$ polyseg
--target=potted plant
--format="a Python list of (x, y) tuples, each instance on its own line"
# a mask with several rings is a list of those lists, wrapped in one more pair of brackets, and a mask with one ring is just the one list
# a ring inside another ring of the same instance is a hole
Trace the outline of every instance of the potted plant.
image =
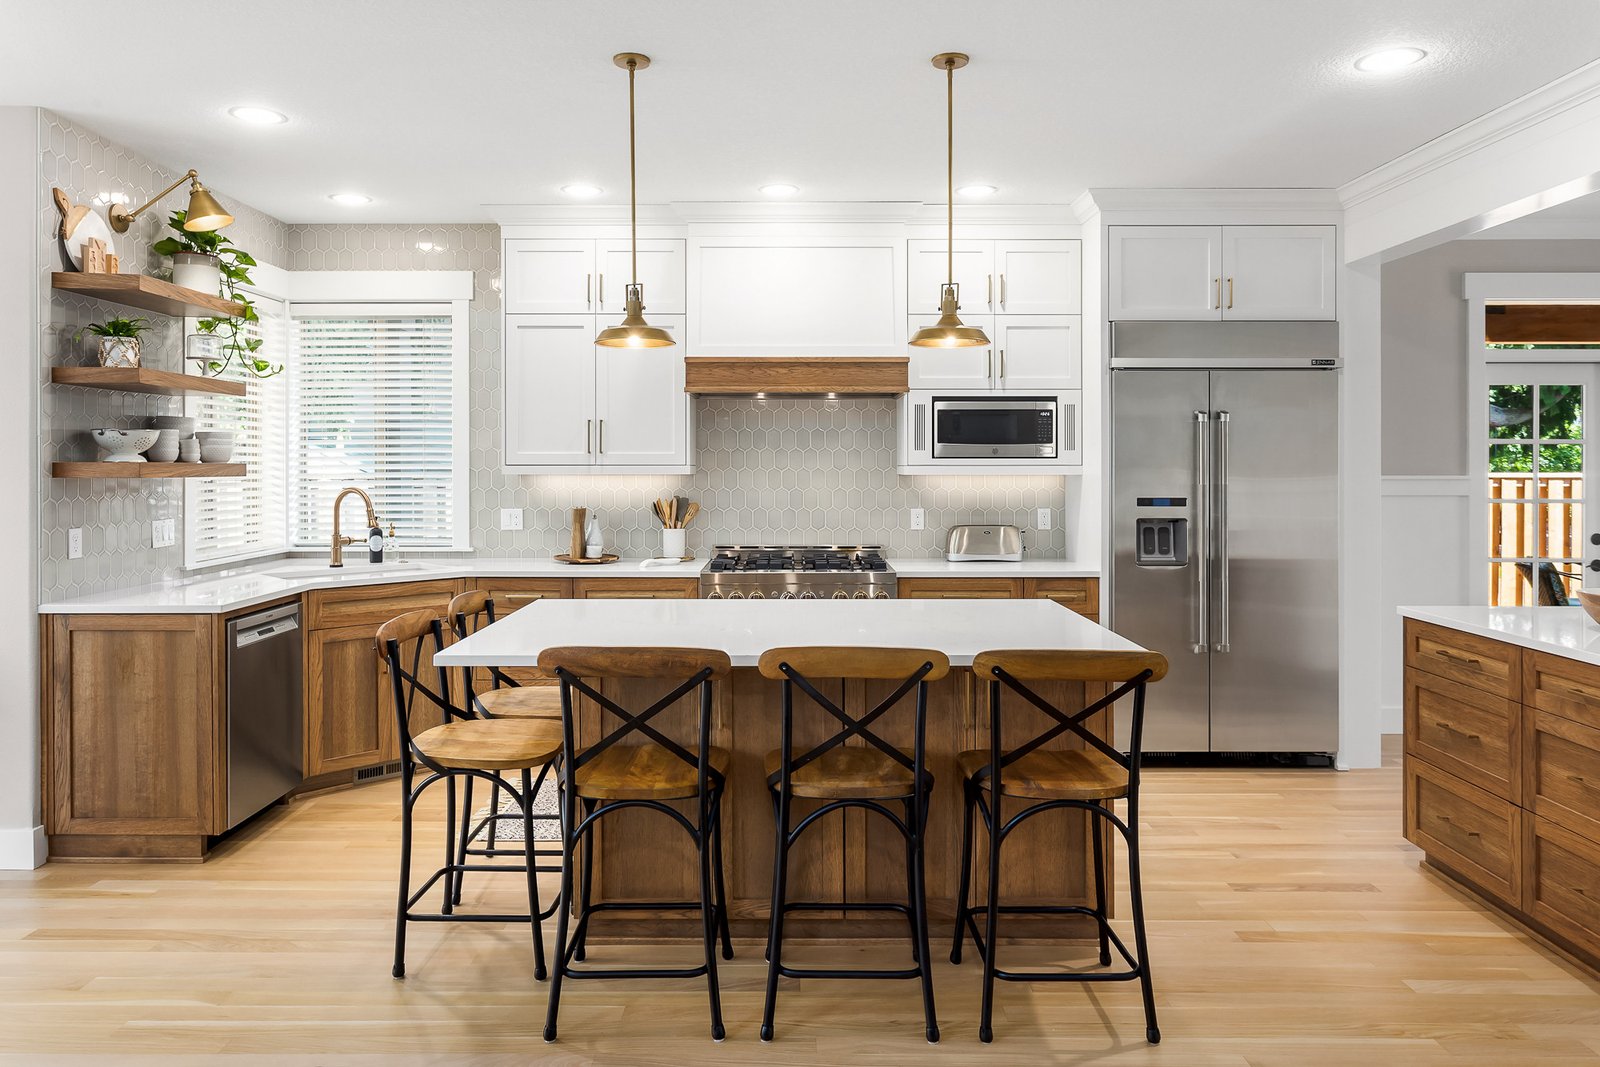
[(86, 326), (75, 335), (75, 341), (87, 333), (98, 337), (98, 362), (103, 367), (132, 368), (140, 367), (140, 335), (150, 327), (145, 317), (134, 318), (114, 318), (101, 323), (94, 323)]
[[(252, 301), (238, 287), (252, 283), (248, 269), (257, 263), (250, 254), (235, 246), (229, 238), (217, 231), (191, 232), (183, 229), (187, 212), (177, 209), (167, 220), (174, 233), (153, 245), (154, 252), (174, 259), (173, 283), (220, 296), (243, 306), (243, 314), (199, 319), (197, 337), (213, 337), (215, 351), (201, 351), (209, 346), (189, 345), (187, 355), (205, 376), (221, 375), (235, 359), (248, 374), (268, 378), (284, 369), (259, 356), (262, 338), (250, 336), (249, 324), (260, 322)], [(204, 279), (195, 276), (196, 270), (207, 272)]]

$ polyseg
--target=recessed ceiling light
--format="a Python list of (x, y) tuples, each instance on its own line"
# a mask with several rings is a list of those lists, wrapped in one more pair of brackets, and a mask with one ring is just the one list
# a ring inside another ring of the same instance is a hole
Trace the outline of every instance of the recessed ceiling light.
[(997, 187), (990, 185), (969, 185), (961, 187), (957, 190), (958, 195), (968, 198), (981, 198), (994, 195), (997, 191)]
[(372, 198), (363, 194), (352, 192), (342, 192), (329, 195), (329, 200), (344, 206), (361, 206), (371, 203)]
[(1359, 58), (1354, 65), (1356, 69), (1365, 73), (1390, 73), (1412, 66), (1426, 57), (1427, 53), (1419, 48), (1406, 46), (1385, 49), (1370, 53)]
[(760, 191), (764, 194), (771, 197), (786, 197), (795, 195), (800, 191), (798, 186), (786, 183), (772, 183), (760, 186)]
[(591, 198), (599, 196), (603, 191), (600, 187), (586, 183), (573, 183), (561, 186), (561, 191), (566, 195), (578, 198)]
[(228, 114), (241, 121), (256, 125), (273, 125), (287, 123), (288, 117), (284, 114), (272, 109), (256, 106), (236, 106), (228, 109)]

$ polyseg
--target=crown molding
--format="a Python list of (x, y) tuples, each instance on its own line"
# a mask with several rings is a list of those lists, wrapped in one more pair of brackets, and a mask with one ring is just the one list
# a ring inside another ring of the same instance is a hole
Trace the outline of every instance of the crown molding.
[[(942, 227), (947, 219), (944, 203), (898, 202), (682, 202), (639, 206), (640, 227), (730, 223), (747, 224), (937, 224)], [(626, 205), (529, 204), (525, 205), (484, 205), (492, 220), (503, 227), (538, 226), (627, 226), (630, 220)], [(1058, 205), (958, 204), (954, 212), (957, 224), (994, 226), (1008, 224), (1076, 226), (1079, 221), (1075, 207)]]
[(1316, 188), (1290, 188), (1138, 189), (1104, 188), (1087, 190), (1088, 201), (1103, 214), (1114, 212), (1237, 212), (1337, 211), (1341, 208), (1335, 190)]
[(1467, 235), (1464, 240), (1600, 240), (1600, 217), (1590, 219), (1546, 220), (1533, 215)]
[(1096, 217), (1101, 210), (1096, 201), (1091, 190), (1085, 189), (1072, 200), (1070, 205), (1073, 217), (1080, 224), (1088, 223)]
[(1347, 208), (1395, 190), (1419, 178), (1556, 117), (1573, 108), (1600, 99), (1600, 60), (1596, 60), (1438, 137), (1337, 187), (1339, 202)]

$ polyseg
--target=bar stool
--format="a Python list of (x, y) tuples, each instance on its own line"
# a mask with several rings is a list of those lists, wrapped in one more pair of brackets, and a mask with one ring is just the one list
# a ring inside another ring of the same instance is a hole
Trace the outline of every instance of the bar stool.
[[(974, 676), (989, 679), (990, 748), (960, 752), (957, 762), (963, 776), (964, 820), (961, 875), (951, 961), (960, 964), (964, 932), (969, 930), (984, 965), (979, 1040), (991, 1042), (994, 980), (1037, 982), (1100, 982), (1137, 980), (1141, 983), (1149, 1044), (1160, 1043), (1148, 957), (1138, 849), (1139, 782), (1146, 685), (1165, 676), (1168, 661), (1159, 653), (1140, 651), (1051, 651), (1005, 650), (981, 652), (973, 661)], [(1001, 848), (1008, 835), (1025, 821), (1045, 811), (1075, 808), (1089, 812), (1095, 874), (1095, 905), (1002, 905), (999, 890)], [(1027, 972), (1000, 970), (996, 964), (1000, 914), (1090, 915), (1096, 922), (1101, 967), (1110, 966), (1113, 944), (1128, 967), (1127, 971)], [(1108, 920), (1106, 875), (1100, 822), (1110, 823), (1123, 837), (1128, 847), (1130, 896), (1137, 957), (1129, 951)], [(1008, 688), (1055, 723), (1010, 748), (1003, 742), (1002, 692)], [(1109, 694), (1070, 714), (1058, 709), (1028, 686), (1028, 682), (1103, 683), (1116, 686)], [(1129, 751), (1126, 755), (1088, 730), (1085, 721), (1131, 693), (1133, 698)], [(987, 833), (988, 901), (983, 905), (969, 906), (975, 811), (982, 816)], [(1088, 746), (1080, 750), (1045, 750), (1043, 745), (1070, 732)], [(1032, 802), (1007, 819), (1002, 816), (1001, 796)], [(1118, 817), (1109, 802), (1126, 799), (1126, 822)], [(987, 922), (981, 934), (975, 916), (984, 912)]]
[[(456, 855), (455, 782), (479, 778), (520, 798), (525, 835), (531, 840), (532, 769), (545, 767), (561, 750), (560, 726), (550, 721), (474, 720), (450, 701), (448, 671), (437, 674), (437, 692), (421, 679), (422, 659), (444, 649), (443, 624), (434, 612), (422, 610), (397, 617), (379, 627), (376, 637), (392, 678), (394, 707), (401, 746), (402, 840), (393, 977), (404, 978), (406, 925), (412, 921), (527, 922), (532, 928), (536, 980), (546, 976), (536, 872), (533, 864), (507, 865), (469, 864)], [(528, 914), (455, 914), (455, 882), (468, 870), (525, 873), (529, 908)], [(410, 889), (414, 810), (419, 799), (428, 788), (441, 780), (448, 784), (445, 861), (415, 892)], [(419, 697), (441, 713), (444, 722), (419, 734), (412, 734), (411, 721)], [(430, 889), (443, 880), (443, 904), (438, 915), (412, 911)], [(520, 791), (503, 777), (508, 770), (520, 772)], [(420, 784), (414, 783), (419, 767), (428, 773)]]
[[(939, 1040), (929, 955), (923, 847), (928, 805), (935, 780), (924, 767), (927, 684), (948, 674), (948, 657), (934, 650), (842, 647), (792, 647), (768, 650), (758, 660), (761, 675), (782, 681), (782, 747), (765, 755), (765, 769), (774, 809), (776, 831), (773, 891), (767, 956), (769, 964), (761, 1040), (772, 1041), (778, 977), (836, 979), (921, 979), (926, 1039), (932, 1044)], [(906, 844), (907, 903), (848, 903), (787, 900), (789, 853), (801, 834), (826, 814), (854, 806), (885, 817), (903, 836)], [(795, 968), (782, 963), (784, 916), (793, 911), (885, 910), (902, 912), (909, 920), (915, 967), (901, 970)], [(890, 680), (900, 682), (891, 694), (857, 720), (817, 689), (812, 678)], [(801, 753), (794, 750), (794, 691), (797, 687), (819, 708), (843, 724), (840, 730)], [(910, 755), (886, 742), (870, 727), (914, 690), (914, 748)], [(791, 829), (791, 804), (794, 796), (826, 801)], [(904, 808), (903, 819), (884, 801), (900, 800)], [(841, 747), (852, 738), (867, 742), (864, 746)]]
[[(558, 686), (523, 686), (497, 667), (487, 667), (490, 689), (480, 690), (476, 670), (461, 670), (466, 709), (475, 717), (486, 719), (544, 719), (560, 723), (560, 694)], [(470, 857), (524, 856), (524, 847), (503, 847), (497, 841), (498, 823), (521, 818), (520, 814), (501, 811), (501, 790), (492, 790), (490, 807), (484, 818), (474, 822), (473, 781), (470, 777), (465, 781), (458, 855), (462, 864)], [(495, 603), (486, 591), (472, 590), (453, 597), (446, 610), (455, 639), (463, 639), (495, 621)], [(554, 760), (541, 767), (532, 785), (536, 798), (554, 766)], [(536, 858), (558, 859), (561, 852), (556, 848), (540, 850), (529, 839), (525, 846), (533, 849)], [(534, 821), (559, 822), (559, 814), (534, 814)], [(463, 878), (456, 878), (454, 903), (460, 904)], [(554, 864), (535, 867), (540, 873), (556, 873), (560, 868)], [(487, 836), (485, 847), (474, 847), (470, 844), (482, 833)], [(554, 904), (541, 917), (553, 915)]]
[[(713, 1040), (725, 1039), (716, 962), (718, 934), (724, 958), (733, 959), (722, 870), (720, 812), (730, 761), (729, 751), (709, 744), (715, 680), (728, 677), (732, 664), (724, 652), (689, 648), (626, 648), (560, 647), (543, 650), (538, 665), (559, 677), (562, 703), (562, 901), (573, 901), (573, 864), (580, 841), (583, 848), (583, 875), (574, 934), (568, 939), (569, 907), (563, 907), (558, 917), (556, 950), (544, 1038), (555, 1041), (562, 979), (707, 978)], [(591, 903), (595, 828), (604, 817), (631, 808), (660, 812), (688, 833), (699, 859), (699, 901)], [(700, 911), (704, 946), (704, 964), (690, 968), (574, 968), (573, 962), (582, 962), (591, 919), (597, 911), (614, 910)], [(634, 712), (611, 699), (583, 678), (682, 679), (642, 711)], [(696, 739), (691, 749), (668, 737), (650, 721), (690, 694), (699, 693)], [(576, 742), (576, 699), (581, 695), (601, 708), (598, 734), (581, 749)], [(695, 800), (695, 818), (688, 817), (667, 802)]]

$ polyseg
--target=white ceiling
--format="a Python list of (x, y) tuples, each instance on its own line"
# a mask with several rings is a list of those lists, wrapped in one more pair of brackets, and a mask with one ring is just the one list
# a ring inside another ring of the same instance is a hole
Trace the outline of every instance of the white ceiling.
[[(1086, 187), (1333, 187), (1600, 56), (1600, 3), (1587, 0), (807, 0), (795, 2), (620, 0), (276, 0), (269, 4), (7, 0), (0, 40), (0, 104), (45, 106), (175, 168), (197, 167), (210, 185), (288, 222), (487, 220), (482, 204), (562, 203), (561, 184), (588, 180), (605, 188), (601, 203), (626, 203), (626, 76), (609, 62), (617, 50), (646, 51), (656, 63), (639, 77), (642, 202), (758, 200), (757, 185), (781, 179), (801, 186), (801, 200), (943, 200), (943, 83), (928, 58), (945, 49), (971, 52), (973, 65), (957, 74), (957, 181), (997, 184), (1001, 203), (1067, 203)], [(1350, 65), (1363, 52), (1401, 42), (1427, 48), (1429, 60), (1401, 76), (1361, 76)], [(271, 106), (292, 117), (286, 126), (249, 128), (224, 114), (235, 103)], [(359, 189), (375, 199), (359, 210), (330, 203), (328, 193)]]

